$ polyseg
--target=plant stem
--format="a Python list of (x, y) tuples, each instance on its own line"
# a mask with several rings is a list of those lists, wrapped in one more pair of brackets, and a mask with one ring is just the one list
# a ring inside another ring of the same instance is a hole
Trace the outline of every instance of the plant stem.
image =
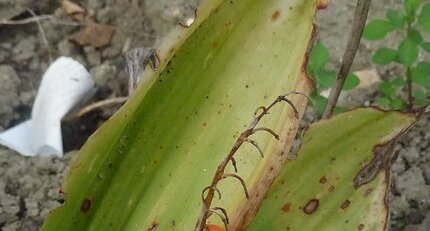
[(407, 67), (406, 76), (406, 85), (407, 99), (407, 108), (410, 109), (412, 108), (413, 104), (412, 88), (412, 84), (411, 73), (410, 67)]
[(334, 108), (335, 107), (347, 76), (359, 46), (362, 35), (367, 18), (370, 6), (371, 0), (358, 0), (354, 16), (353, 25), (345, 52), (343, 56), (341, 67), (339, 72), (337, 78), (335, 85), (332, 89), (329, 96), (328, 102), (322, 117), (325, 118), (329, 117), (332, 113)]

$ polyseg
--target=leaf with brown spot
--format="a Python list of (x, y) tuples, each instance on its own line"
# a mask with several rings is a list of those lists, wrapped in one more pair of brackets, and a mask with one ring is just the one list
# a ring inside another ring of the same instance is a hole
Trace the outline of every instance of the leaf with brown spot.
[[(41, 231), (108, 230), (145, 230), (151, 227), (154, 217), (159, 221), (158, 230), (174, 230), (170, 221), (175, 220), (175, 230), (194, 230), (202, 208), (201, 199), (202, 190), (210, 184), (220, 160), (225, 158), (239, 134), (252, 119), (256, 108), (270, 103), (279, 96), (296, 90), (309, 96), (311, 89), (311, 81), (305, 70), (307, 51), (315, 34), (314, 20), (316, 5), (314, 0), (234, 0), (204, 0), (197, 11), (197, 18), (188, 28), (178, 27), (156, 49), (158, 68), (145, 68), (140, 84), (124, 106), (89, 139), (82, 149), (64, 183), (63, 188), (68, 192), (65, 204), (53, 211), (45, 221)], [(245, 144), (238, 152), (237, 166), (250, 194), (250, 200), (246, 199), (241, 184), (235, 180), (227, 178), (218, 186), (223, 197), (213, 205), (222, 207), (227, 211), (232, 231), (247, 221), (247, 217), (257, 211), (261, 201), (280, 170), (295, 137), (302, 116), (307, 104), (307, 97), (292, 94), (290, 98), (296, 109), (297, 113), (287, 104), (277, 104), (260, 125), (279, 133), (279, 141), (262, 132), (252, 135), (264, 154), (263, 160), (255, 148)], [(109, 44), (113, 31), (109, 26), (95, 24), (83, 29), (74, 39), (79, 45), (101, 47)], [(85, 196), (95, 201), (91, 207), (89, 216), (84, 216), (78, 211)], [(282, 23), (273, 23), (270, 18), (276, 9), (282, 9)], [(224, 227), (222, 220), (213, 214), (206, 223)], [(233, 167), (228, 166), (228, 172), (234, 171)], [(102, 173), (105, 179), (98, 177)]]
[[(268, 230), (279, 231), (284, 230), (288, 227), (293, 231), (321, 230), (325, 231), (338, 230), (353, 230), (362, 229), (372, 231), (384, 230), (387, 224), (388, 212), (386, 201), (389, 194), (389, 169), (392, 156), (389, 147), (398, 136), (406, 132), (415, 121), (415, 117), (411, 114), (395, 112), (385, 112), (371, 108), (349, 111), (311, 125), (304, 137), (303, 143), (296, 160), (287, 161), (268, 193), (251, 225), (247, 230), (252, 231)], [(282, 209), (285, 202), (302, 205), (303, 210), (292, 210), (287, 214)], [(357, 175), (362, 176), (360, 181), (361, 187), (354, 187)], [(323, 184), (329, 178), (331, 184)], [(318, 198), (312, 200), (308, 198)]]

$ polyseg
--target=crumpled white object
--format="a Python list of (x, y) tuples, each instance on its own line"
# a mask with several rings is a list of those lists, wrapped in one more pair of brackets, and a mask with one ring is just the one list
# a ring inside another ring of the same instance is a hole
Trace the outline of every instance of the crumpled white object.
[(32, 110), (31, 119), (11, 128), (0, 134), (0, 143), (16, 151), (25, 156), (34, 156), (38, 155), (43, 156), (54, 155), (63, 156), (63, 148), (61, 130), (61, 119), (82, 99), (94, 88), (94, 82), (85, 67), (71, 58), (65, 57), (61, 57), (54, 61), (49, 67), (43, 76)]

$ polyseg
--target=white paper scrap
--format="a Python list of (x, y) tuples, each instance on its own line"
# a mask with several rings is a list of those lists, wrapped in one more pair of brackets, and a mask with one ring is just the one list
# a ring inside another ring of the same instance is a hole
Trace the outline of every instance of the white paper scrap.
[(94, 83), (90, 75), (83, 65), (70, 58), (65, 57), (61, 57), (54, 61), (49, 67), (43, 76), (32, 110), (31, 119), (11, 128), (0, 134), (0, 143), (16, 151), (25, 156), (34, 156), (38, 155), (43, 156), (53, 155), (62, 156), (63, 152), (61, 129), (61, 119), (82, 99), (93, 89)]

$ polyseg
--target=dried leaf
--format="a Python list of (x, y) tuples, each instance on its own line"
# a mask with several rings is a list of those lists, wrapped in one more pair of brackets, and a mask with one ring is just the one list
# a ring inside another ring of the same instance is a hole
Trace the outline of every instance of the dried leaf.
[(114, 31), (113, 27), (107, 25), (99, 24), (91, 24), (87, 26), (76, 35), (74, 36), (73, 40), (82, 46), (89, 45), (93, 46), (94, 47), (103, 47), (109, 45), (111, 42)]
[(71, 1), (67, 0), (63, 0), (61, 4), (62, 4), (62, 8), (65, 12), (76, 20), (78, 21), (82, 21), (84, 17), (85, 11), (82, 7), (75, 3)]

